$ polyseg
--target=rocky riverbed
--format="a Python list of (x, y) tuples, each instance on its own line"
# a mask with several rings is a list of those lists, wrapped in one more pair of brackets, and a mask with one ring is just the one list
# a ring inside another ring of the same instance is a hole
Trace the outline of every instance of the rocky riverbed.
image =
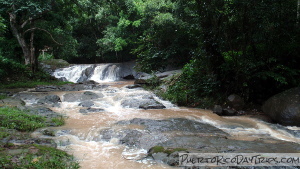
[(74, 155), (80, 162), (82, 168), (169, 168), (169, 166), (178, 166), (178, 152), (209, 153), (300, 153), (300, 129), (296, 127), (287, 127), (266, 122), (258, 118), (253, 118), (245, 116), (231, 117), (221, 117), (208, 110), (181, 108), (159, 98), (152, 93), (138, 86), (134, 86), (132, 81), (124, 81), (100, 84), (95, 82), (89, 82), (59, 86), (41, 86), (21, 92), (11, 93), (13, 99), (2, 100), (2, 105), (16, 104), (20, 109), (26, 109), (46, 117), (52, 117), (59, 114), (67, 117), (65, 126), (59, 127), (50, 127), (38, 130), (33, 133), (34, 140), (45, 139), (53, 140), (59, 149), (65, 150)]

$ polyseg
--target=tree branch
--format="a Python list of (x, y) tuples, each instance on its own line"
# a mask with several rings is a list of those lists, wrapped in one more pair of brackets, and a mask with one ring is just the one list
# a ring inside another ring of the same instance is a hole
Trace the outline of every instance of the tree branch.
[(31, 16), (30, 18), (26, 20), (26, 21), (22, 23), (21, 28), (24, 28), (27, 23), (32, 20)]
[(30, 31), (39, 30), (43, 31), (50, 35), (51, 39), (57, 44), (60, 45), (64, 45), (60, 43), (59, 43), (55, 40), (50, 32), (44, 29), (35, 27), (36, 28), (31, 28), (25, 31), (24, 34)]

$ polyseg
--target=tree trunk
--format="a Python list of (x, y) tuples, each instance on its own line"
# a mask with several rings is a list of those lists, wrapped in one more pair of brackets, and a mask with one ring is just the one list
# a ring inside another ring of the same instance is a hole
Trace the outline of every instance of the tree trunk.
[(18, 42), (20, 45), (22, 49), (24, 56), (25, 61), (25, 65), (27, 65), (31, 63), (30, 50), (27, 44), (26, 43), (24, 35), (25, 34), (20, 31), (20, 29), (21, 29), (17, 23), (16, 20), (16, 14), (12, 12), (13, 13), (9, 13), (10, 19), (10, 23), (13, 35), (17, 38)]
[(297, 24), (299, 27), (300, 17), (300, 0), (298, 0), (297, 7)]
[[(37, 60), (35, 53), (34, 40), (35, 33), (33, 29), (31, 32), (30, 41), (30, 60), (31, 68), (32, 72), (36, 72), (38, 63)], [(34, 26), (34, 25), (32, 22), (31, 25), (32, 29)]]

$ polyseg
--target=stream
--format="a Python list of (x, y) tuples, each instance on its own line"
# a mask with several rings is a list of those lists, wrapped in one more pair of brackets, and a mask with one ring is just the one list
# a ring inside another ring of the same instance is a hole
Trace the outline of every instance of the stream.
[[(84, 88), (71, 90), (67, 87), (58, 90), (49, 88), (42, 90), (33, 89), (21, 93), (17, 96), (26, 102), (26, 106), (41, 106), (39, 100), (49, 95), (58, 95), (61, 101), (54, 104), (43, 104), (41, 105), (66, 116), (66, 125), (59, 127), (52, 127), (47, 129), (55, 131), (55, 136), (46, 136), (39, 130), (33, 133), (34, 137), (54, 139), (60, 149), (74, 155), (83, 169), (105, 169), (110, 168), (121, 169), (144, 168), (175, 168), (170, 166), (168, 160), (159, 160), (147, 156), (151, 147), (158, 145), (171, 148), (185, 148), (194, 152), (242, 152), (299, 153), (300, 133), (300, 128), (291, 126), (287, 127), (266, 122), (259, 116), (219, 116), (208, 110), (180, 107), (159, 98), (152, 93), (140, 87), (130, 88), (135, 84), (133, 80), (122, 81), (117, 72), (123, 69), (117, 67), (109, 66), (115, 70), (107, 69), (103, 67), (94, 67), (95, 72), (90, 77), (86, 76), (85, 79), (100, 82), (95, 84), (87, 84)], [(86, 65), (79, 67), (73, 67), (56, 72), (58, 78), (69, 76), (70, 81), (77, 82), (85, 73), (81, 73), (90, 66)], [(102, 74), (97, 76), (96, 72)]]

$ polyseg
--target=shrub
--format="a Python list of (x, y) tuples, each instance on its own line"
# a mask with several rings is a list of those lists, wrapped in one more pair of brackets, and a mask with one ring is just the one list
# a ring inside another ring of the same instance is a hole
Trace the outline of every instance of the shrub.
[(172, 84), (171, 83), (167, 91), (163, 96), (164, 97), (180, 105), (187, 105), (200, 107), (205, 108), (209, 107), (213, 104), (213, 100), (217, 101), (219, 96), (218, 94), (219, 90), (219, 81), (218, 83), (215, 73), (211, 72), (207, 64), (206, 64), (205, 60), (194, 59), (184, 66), (182, 75), (177, 76), (175, 80), (171, 80)]

